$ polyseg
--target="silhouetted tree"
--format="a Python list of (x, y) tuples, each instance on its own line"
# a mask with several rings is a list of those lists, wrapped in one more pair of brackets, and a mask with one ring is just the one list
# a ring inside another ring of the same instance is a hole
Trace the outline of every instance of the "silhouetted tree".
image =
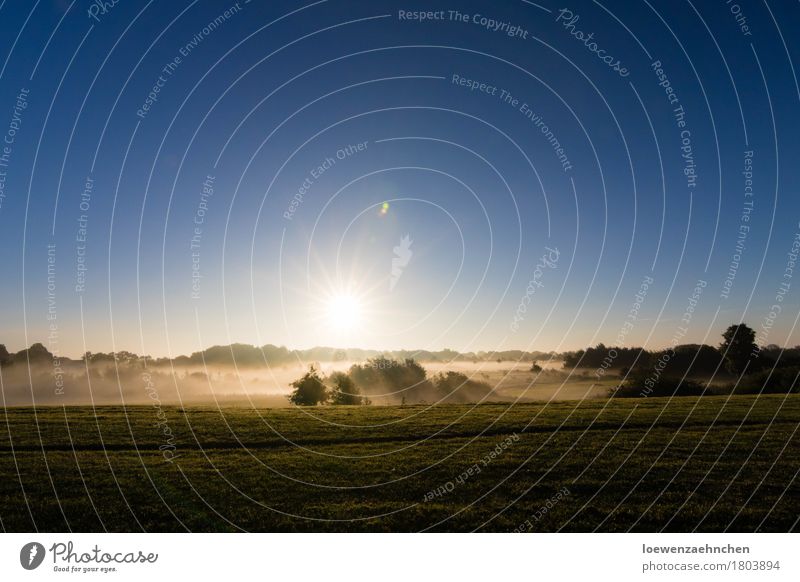
[(316, 368), (312, 365), (309, 370), (304, 376), (290, 384), (295, 389), (289, 397), (290, 402), (298, 406), (311, 406), (323, 403), (327, 401), (329, 395), (325, 385)]
[(361, 395), (359, 390), (352, 379), (346, 374), (342, 372), (335, 372), (328, 377), (328, 379), (332, 386), (331, 403), (335, 405), (353, 405), (370, 404), (369, 400)]
[(53, 356), (42, 343), (37, 342), (31, 345), (30, 348), (25, 349), (18, 352), (12, 357), (14, 360), (22, 363), (47, 360), (51, 360)]
[(589, 368), (618, 369), (624, 367), (645, 367), (649, 365), (651, 353), (642, 348), (615, 346), (607, 347), (602, 342), (595, 347), (590, 347), (585, 350), (563, 353), (563, 365), (564, 369)]
[(758, 352), (757, 346), (755, 343), (755, 331), (742, 322), (741, 324), (729, 326), (723, 334), (723, 341), (720, 346), (719, 350), (725, 357), (727, 370), (735, 374), (741, 374), (746, 368), (748, 362), (755, 358)]

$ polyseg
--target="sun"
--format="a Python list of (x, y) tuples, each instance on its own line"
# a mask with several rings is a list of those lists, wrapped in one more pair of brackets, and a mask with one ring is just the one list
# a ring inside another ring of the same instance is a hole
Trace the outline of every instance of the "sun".
[(335, 294), (330, 297), (327, 302), (326, 309), (327, 320), (332, 328), (338, 331), (347, 331), (358, 327), (361, 322), (363, 309), (360, 301), (356, 296), (349, 294)]

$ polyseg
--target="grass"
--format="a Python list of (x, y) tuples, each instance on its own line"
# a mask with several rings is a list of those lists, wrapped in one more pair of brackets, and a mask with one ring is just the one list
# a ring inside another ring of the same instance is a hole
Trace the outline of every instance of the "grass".
[[(0, 523), (4, 531), (514, 531), (527, 521), (532, 531), (790, 531), (798, 525), (800, 396), (771, 395), (666, 399), (587, 400), (548, 404), (367, 407), (329, 407), (309, 409), (165, 408), (161, 428), (154, 407), (7, 408), (0, 415)], [(170, 463), (158, 448), (165, 445), (164, 425), (173, 433), (177, 457)], [(569, 494), (542, 510), (566, 486)], [(467, 472), (477, 463), (480, 471)], [(515, 432), (520, 440), (507, 440)]]

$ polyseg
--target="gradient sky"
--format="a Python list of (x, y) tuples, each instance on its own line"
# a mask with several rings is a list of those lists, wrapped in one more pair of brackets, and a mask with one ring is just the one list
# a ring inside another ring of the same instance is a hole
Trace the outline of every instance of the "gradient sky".
[[(716, 343), (723, 328), (745, 319), (767, 343), (796, 345), (800, 282), (784, 276), (800, 218), (797, 128), (800, 97), (794, 67), (800, 60), (798, 3), (743, 3), (739, 22), (726, 2), (417, 2), (253, 2), (125, 1), (90, 17), (90, 2), (8, 0), (0, 4), (0, 133), (17, 126), (4, 171), (0, 209), (0, 341), (13, 351), (39, 340), (65, 355), (122, 349), (159, 355), (187, 353), (212, 345), (234, 343), (474, 350), (509, 349), (567, 350), (601, 342), (661, 347), (677, 341)], [(358, 297), (361, 323), (348, 330), (330, 324), (329, 299), (342, 292)], [(630, 73), (624, 77), (603, 62), (575, 33), (593, 34), (594, 47), (619, 60)], [(393, 250), (408, 234), (410, 257), (392, 286)], [(81, 215), (86, 215), (85, 288), (77, 292), (79, 259)], [(400, 11), (444, 10), (444, 19), (419, 22), (400, 18)], [(485, 27), (478, 15), (521, 28), (516, 37)], [(659, 60), (679, 103), (671, 105), (652, 64)], [(699, 279), (707, 283), (687, 326), (682, 320)], [(453, 74), (498, 88), (494, 94), (453, 83)], [(697, 178), (693, 188), (685, 175), (686, 130)], [(729, 276), (741, 226), (748, 227), (738, 268)], [(635, 320), (629, 314), (645, 278), (652, 278)], [(745, 197), (745, 158), (752, 151), (752, 197)], [(776, 318), (769, 315), (781, 283), (790, 283)], [(146, 113), (138, 114), (161, 75), (158, 97)], [(523, 103), (552, 131), (551, 138), (524, 114)], [(548, 248), (558, 250), (558, 261), (537, 269)], [(80, 208), (87, 178), (93, 183), (90, 201)], [(679, 104), (685, 111), (685, 127), (679, 127), (673, 109)], [(569, 168), (558, 159), (551, 139), (559, 140)], [(48, 244), (55, 267), (48, 289)], [(309, 186), (292, 211), (292, 201), (304, 182)], [(450, 9), (467, 15), (467, 22), (450, 18)], [(210, 175), (214, 194), (202, 196)], [(190, 242), (200, 228), (195, 257)], [(24, 89), (26, 108), (15, 108)], [(503, 89), (519, 101), (501, 100)], [(570, 24), (564, 8), (580, 18)]]

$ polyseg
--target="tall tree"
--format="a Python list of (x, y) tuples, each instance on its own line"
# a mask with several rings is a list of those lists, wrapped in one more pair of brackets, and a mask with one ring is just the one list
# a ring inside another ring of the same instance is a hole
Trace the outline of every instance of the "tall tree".
[(729, 326), (723, 334), (723, 341), (720, 346), (720, 351), (725, 358), (727, 369), (731, 372), (738, 375), (745, 371), (748, 363), (757, 357), (758, 349), (755, 343), (755, 331), (744, 323)]

